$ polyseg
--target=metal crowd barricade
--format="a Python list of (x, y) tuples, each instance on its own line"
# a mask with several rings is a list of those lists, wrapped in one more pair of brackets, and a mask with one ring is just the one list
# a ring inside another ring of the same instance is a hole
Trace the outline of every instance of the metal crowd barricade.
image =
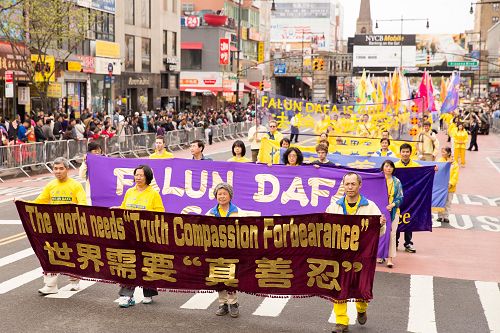
[[(19, 170), (21, 171), (29, 177), (30, 176), (26, 172), (22, 167), (21, 149), (19, 145), (13, 145), (9, 146), (4, 146), (0, 147), (0, 174), (6, 171)], [(0, 177), (0, 181), (3, 182), (3, 181)]]
[(205, 141), (205, 132), (203, 127), (196, 127), (194, 130), (194, 139), (196, 140), (200, 140)]
[(88, 141), (87, 139), (80, 139), (78, 140), (68, 140), (67, 142), (68, 160), (70, 163), (73, 162), (81, 163), (86, 153), (87, 153)]
[(173, 130), (175, 131), (171, 131), (167, 132), (166, 139), (167, 148), (171, 150), (173, 150), (177, 148), (182, 150), (180, 132), (179, 130)]
[(45, 157), (45, 166), (50, 170), (51, 170), (49, 165), (52, 165), (54, 160), (59, 157), (63, 157), (68, 159), (68, 146), (66, 140), (59, 140), (57, 141), (47, 141), (44, 143)]
[(133, 135), (133, 154), (138, 157), (142, 154), (142, 156), (149, 155), (150, 151), (154, 149), (154, 144), (156, 135), (153, 133), (145, 133), (141, 134)]
[(119, 135), (121, 136), (117, 136), (116, 140), (118, 144), (118, 152), (116, 152), (120, 157), (125, 158), (125, 157), (135, 155), (133, 154), (134, 144), (133, 135)]
[(492, 131), (496, 133), (500, 132), (500, 118), (494, 118), (492, 122)]
[(213, 125), (212, 128), (213, 138), (214, 142), (216, 140), (220, 142), (224, 140), (224, 135), (222, 127), (222, 125)]

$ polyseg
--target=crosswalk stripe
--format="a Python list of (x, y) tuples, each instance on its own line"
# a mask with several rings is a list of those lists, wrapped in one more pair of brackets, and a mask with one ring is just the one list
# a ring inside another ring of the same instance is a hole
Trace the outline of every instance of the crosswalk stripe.
[[(136, 287), (134, 291), (134, 295), (133, 296), (136, 304), (140, 303), (143, 301), (144, 297), (143, 291), (142, 287)], [(113, 302), (118, 303), (119, 303), (119, 298), (118, 298)]]
[[(357, 316), (357, 312), (355, 302), (348, 302), (347, 305), (347, 312), (349, 319), (349, 324), (353, 326), (356, 322)], [(332, 305), (332, 311), (328, 321), (330, 323), (336, 324), (336, 316), (334, 311), (333, 310), (333, 302)]]
[(41, 267), (40, 267), (25, 273), (21, 275), (15, 277), (4, 282), (0, 283), (0, 294), (4, 294), (10, 291), (30, 282), (42, 276), (43, 272)]
[(0, 220), (0, 225), (21, 225), (21, 220)]
[(32, 248), (28, 248), (26, 249), (7, 256), (0, 258), (0, 267), (2, 267), (9, 264), (33, 255), (34, 255), (34, 252)]
[(410, 282), (409, 318), (407, 331), (419, 333), (437, 333), (434, 302), (433, 280), (433, 276), (416, 275), (412, 275)]
[(199, 292), (194, 295), (186, 302), (181, 306), (181, 308), (186, 309), (207, 309), (218, 297), (218, 293), (216, 292)]
[(486, 282), (476, 281), (475, 283), (476, 287), (484, 312), (491, 333), (500, 333), (500, 317), (498, 314), (500, 307), (500, 293), (499, 288), (497, 283), (493, 282)]
[(71, 284), (66, 285), (62, 288), (60, 288), (57, 294), (49, 294), (44, 297), (49, 298), (66, 299), (95, 284), (95, 283), (96, 282), (92, 281), (81, 280), (79, 283), (80, 289), (77, 291), (71, 291)]
[(26, 234), (22, 235), (21, 235), (14, 238), (12, 238), (8, 240), (2, 241), (0, 242), (0, 246), (6, 245), (17, 241), (28, 237), (27, 236)]
[(279, 316), (291, 297), (289, 296), (282, 298), (278, 298), (266, 297), (261, 303), (258, 308), (254, 311), (253, 315), (271, 317), (275, 317)]

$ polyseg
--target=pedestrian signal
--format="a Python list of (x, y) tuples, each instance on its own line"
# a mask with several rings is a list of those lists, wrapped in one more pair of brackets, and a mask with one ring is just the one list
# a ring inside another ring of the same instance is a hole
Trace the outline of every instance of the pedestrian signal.
[(260, 82), (259, 85), (259, 89), (260, 91), (264, 91), (264, 82)]
[(323, 71), (324, 69), (324, 59), (320, 59), (319, 62), (319, 70)]
[(318, 59), (314, 59), (313, 62), (313, 70), (316, 71), (320, 69), (320, 60)]
[(426, 57), (426, 62), (428, 67), (430, 64), (430, 56), (429, 53)]

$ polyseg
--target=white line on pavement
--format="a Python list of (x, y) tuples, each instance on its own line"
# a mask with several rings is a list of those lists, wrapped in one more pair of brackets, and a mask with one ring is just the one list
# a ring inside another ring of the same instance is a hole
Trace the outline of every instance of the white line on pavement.
[(10, 291), (30, 282), (38, 278), (42, 277), (43, 273), (42, 268), (40, 267), (25, 273), (21, 275), (15, 277), (4, 282), (0, 283), (0, 294), (4, 294)]
[[(356, 323), (357, 315), (356, 305), (355, 302), (347, 302), (347, 312), (349, 319), (349, 323), (350, 325), (354, 325)], [(332, 311), (328, 321), (330, 323), (336, 324), (336, 317), (335, 313), (332, 308)], [(332, 306), (333, 307), (333, 303)]]
[(500, 317), (498, 314), (500, 307), (500, 293), (498, 285), (496, 282), (488, 282), (476, 281), (475, 283), (477, 290), (484, 312), (489, 328), (490, 332), (495, 333), (500, 332)]
[(218, 297), (218, 293), (216, 292), (199, 292), (194, 295), (185, 303), (181, 306), (181, 308), (186, 309), (207, 309)]
[(28, 248), (28, 249), (23, 250), (7, 256), (0, 258), (0, 267), (2, 267), (9, 264), (33, 255), (34, 255), (34, 252), (32, 248)]
[(97, 282), (91, 281), (82, 280), (78, 283), (80, 287), (78, 291), (71, 291), (71, 284), (66, 285), (62, 288), (60, 288), (57, 294), (51, 294), (44, 296), (47, 298), (53, 298), (64, 299), (68, 298), (81, 291), (95, 284)]
[(278, 298), (266, 297), (252, 315), (271, 317), (275, 317), (279, 316), (291, 297), (289, 296), (285, 298)]
[(500, 173), (500, 168), (492, 161), (490, 157), (486, 157), (486, 158), (495, 169)]
[(437, 330), (435, 316), (434, 297), (433, 286), (433, 276), (416, 275), (412, 275), (410, 282), (409, 318), (407, 330), (411, 332), (420, 333), (437, 333)]
[(22, 225), (21, 220), (0, 220), (0, 225)]

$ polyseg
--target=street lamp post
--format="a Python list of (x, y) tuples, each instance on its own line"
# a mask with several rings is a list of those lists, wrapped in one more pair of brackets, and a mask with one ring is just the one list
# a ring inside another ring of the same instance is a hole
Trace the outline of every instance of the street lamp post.
[(482, 37), (481, 30), (478, 32), (467, 32), (464, 34), (471, 35), (479, 35), (479, 51), (478, 60), (479, 64), (478, 75), (479, 76), (478, 81), (478, 97), (481, 98), (481, 61), (482, 41)]
[(411, 18), (412, 19), (404, 18), (402, 15), (401, 18), (397, 19), (386, 19), (376, 20), (376, 23), (375, 28), (378, 29), (378, 22), (394, 22), (399, 21), (401, 22), (400, 39), (400, 70), (402, 71), (402, 64), (403, 44), (403, 22), (406, 21), (426, 21), (426, 26), (427, 30), (429, 27), (429, 20), (428, 18), (424, 19), (420, 19), (420, 18), (415, 19)]

